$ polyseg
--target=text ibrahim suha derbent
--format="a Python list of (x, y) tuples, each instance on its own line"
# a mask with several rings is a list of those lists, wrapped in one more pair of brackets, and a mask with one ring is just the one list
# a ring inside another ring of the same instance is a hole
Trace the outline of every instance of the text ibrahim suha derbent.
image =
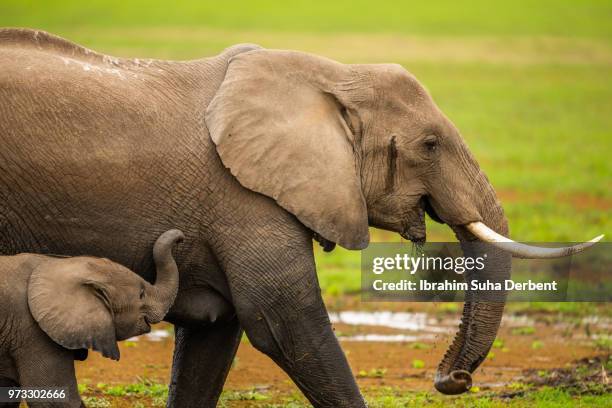
[[(522, 282), (517, 282), (511, 279), (506, 279), (502, 281), (480, 280), (473, 279), (468, 282), (453, 280), (431, 281), (426, 279), (414, 280), (404, 279), (388, 282), (382, 279), (373, 279), (372, 288), (376, 291), (465, 291), (469, 290), (486, 291), (557, 291), (557, 281), (541, 282), (529, 280)], [(414, 276), (418, 271), (424, 272), (436, 270), (441, 271), (454, 271), (458, 276), (469, 270), (484, 270), (487, 254), (480, 257), (447, 257), (420, 255), (422, 256), (411, 256), (407, 254), (397, 254), (392, 257), (374, 257), (372, 263), (372, 273), (379, 276), (388, 271), (400, 271)]]

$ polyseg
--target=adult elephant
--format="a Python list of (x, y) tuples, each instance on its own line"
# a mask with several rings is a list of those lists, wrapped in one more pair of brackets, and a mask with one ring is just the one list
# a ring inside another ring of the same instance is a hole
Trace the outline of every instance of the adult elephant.
[[(424, 211), (450, 226), (464, 244), (479, 238), (497, 240), (508, 233), (507, 223), (494, 191), (453, 124), (445, 117), (419, 82), (399, 65), (346, 65), (302, 52), (267, 50), (251, 45), (234, 46), (215, 57), (183, 62), (110, 58), (43, 32), (23, 29), (0, 30), (0, 226), (0, 250), (4, 255), (23, 251), (107, 256), (153, 281), (154, 268), (148, 251), (158, 234), (172, 227), (183, 230), (187, 239), (176, 255), (181, 274), (179, 296), (167, 319), (178, 324), (169, 405), (179, 407), (215, 405), (244, 328), (253, 345), (283, 367), (314, 406), (365, 406), (340, 346), (331, 329), (318, 284), (312, 250), (313, 235), (330, 250), (335, 243), (352, 250), (368, 246), (368, 225), (395, 231), (413, 241), (425, 240)], [(503, 305), (470, 298), (465, 304), (461, 328), (440, 365), (435, 387), (446, 393), (464, 392), (470, 385), (470, 375), (486, 356), (500, 323)], [(489, 253), (489, 267), (480, 275), (501, 277), (509, 275), (510, 253), (500, 250)], [(513, 246), (509, 249), (523, 256), (534, 255), (532, 248)]]

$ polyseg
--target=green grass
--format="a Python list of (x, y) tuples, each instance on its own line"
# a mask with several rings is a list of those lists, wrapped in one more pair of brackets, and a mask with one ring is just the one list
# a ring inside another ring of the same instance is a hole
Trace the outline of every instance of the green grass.
[[(103, 383), (96, 384), (95, 389), (96, 390), (106, 396), (115, 397), (134, 397), (160, 399), (166, 399), (168, 394), (168, 388), (166, 384), (162, 384), (145, 378), (140, 378), (137, 382), (128, 384), (110, 385)], [(88, 386), (79, 392), (85, 392), (89, 390)]]
[(85, 396), (87, 397), (83, 397), (83, 402), (85, 403), (87, 407), (94, 408), (110, 408), (112, 407), (111, 402), (104, 398), (98, 397), (92, 397), (94, 396), (89, 397)]
[(122, 400), (129, 399), (134, 407), (161, 407), (166, 405), (168, 394), (168, 385), (164, 384), (144, 378), (139, 378), (137, 382), (124, 384), (113, 384), (99, 383), (94, 386), (90, 385), (86, 382), (79, 384), (78, 389), (85, 403), (89, 407), (97, 407), (101, 408), (114, 406), (113, 400)]
[[(529, 408), (533, 407), (550, 408), (577, 406), (584, 407), (603, 407), (612, 405), (612, 394), (604, 392), (582, 395), (574, 393), (566, 389), (546, 387), (532, 389), (528, 386), (523, 384), (514, 384), (516, 392), (503, 394), (491, 392), (482, 392), (475, 386), (472, 392), (458, 396), (445, 396), (438, 393), (426, 392), (409, 392), (385, 386), (381, 386), (366, 390), (365, 396), (371, 408), (405, 408), (426, 406), (435, 408), (460, 407), (500, 408), (502, 407)], [(311, 406), (304, 401), (302, 396), (279, 397), (284, 401), (280, 403), (267, 402), (274, 396), (254, 390), (230, 390), (222, 393), (219, 403), (219, 407), (231, 407), (236, 401), (250, 402), (259, 407), (270, 408), (282, 407), (305, 408)], [(142, 392), (134, 393), (114, 394), (106, 391), (103, 396), (85, 395), (83, 398), (87, 406), (104, 408), (113, 406), (113, 400), (122, 397), (131, 397), (130, 401), (137, 407), (165, 406), (167, 395), (161, 395), (157, 397)], [(117, 389), (127, 389), (134, 388), (135, 384), (113, 386)], [(377, 374), (371, 377), (368, 372), (367, 378), (382, 378)]]
[(598, 395), (576, 396), (566, 391), (548, 387), (543, 388), (510, 398), (501, 398), (494, 394), (477, 392), (455, 397), (442, 396), (438, 394), (424, 393), (399, 393), (392, 390), (369, 399), (370, 406), (374, 408), (403, 408), (427, 406), (432, 407), (458, 407), (499, 408), (504, 407), (529, 408), (534, 407), (545, 408), (577, 406), (602, 407), (612, 405), (612, 398), (611, 394)]
[[(565, 390), (548, 387), (532, 390), (525, 390), (509, 397), (504, 397), (494, 393), (477, 391), (459, 396), (443, 396), (437, 393), (421, 392), (407, 392), (383, 386), (377, 388), (376, 392), (366, 393), (366, 398), (371, 408), (419, 408), (425, 406), (435, 408), (461, 408), (465, 407), (486, 408), (500, 408), (504, 407), (525, 408), (551, 408), (580, 407), (605, 407), (612, 405), (612, 397), (609, 393), (600, 395), (575, 395)], [(275, 403), (256, 405), (265, 408), (277, 408), (281, 407), (304, 408), (311, 406), (298, 397), (286, 398), (282, 404)]]
[(548, 0), (535, 3), (525, 0), (491, 3), (484, 0), (457, 2), (449, 0), (434, 2), (399, 2), (388, 0), (373, 2), (365, 0), (340, 1), (306, 0), (288, 2), (268, 0), (254, 2), (244, 0), (225, 3), (186, 1), (170, 4), (157, 0), (120, 1), (116, 0), (83, 2), (74, 0), (56, 1), (4, 0), (0, 8), (3, 24), (48, 26), (55, 28), (78, 25), (107, 27), (118, 26), (148, 27), (153, 26), (203, 26), (237, 29), (320, 32), (352, 31), (357, 32), (395, 32), (432, 35), (448, 34), (453, 35), (574, 35), (588, 37), (611, 37), (612, 29), (609, 23), (612, 7), (608, 1), (594, 1), (576, 2), (569, 0)]
[(258, 391), (253, 389), (254, 390), (229, 391), (224, 391), (221, 396), (220, 400), (220, 405), (224, 406), (226, 402), (233, 401), (259, 401), (269, 399), (270, 397), (264, 393)]

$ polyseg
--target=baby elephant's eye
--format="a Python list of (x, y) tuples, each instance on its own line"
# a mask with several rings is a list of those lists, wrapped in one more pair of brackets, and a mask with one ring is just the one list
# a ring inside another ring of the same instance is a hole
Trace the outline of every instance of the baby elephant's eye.
[(437, 151), (439, 144), (438, 136), (432, 135), (425, 137), (424, 144), (425, 148), (429, 153), (433, 153)]

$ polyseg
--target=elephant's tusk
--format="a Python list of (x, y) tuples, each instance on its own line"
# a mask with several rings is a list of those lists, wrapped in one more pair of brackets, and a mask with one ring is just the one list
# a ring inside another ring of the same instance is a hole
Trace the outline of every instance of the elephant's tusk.
[(482, 241), (490, 243), (501, 249), (511, 253), (514, 257), (530, 259), (543, 259), (564, 257), (579, 253), (600, 241), (604, 236), (603, 234), (596, 237), (589, 241), (568, 247), (554, 248), (548, 248), (532, 246), (516, 242), (504, 236), (497, 233), (481, 222), (474, 222), (465, 225), (466, 229)]

